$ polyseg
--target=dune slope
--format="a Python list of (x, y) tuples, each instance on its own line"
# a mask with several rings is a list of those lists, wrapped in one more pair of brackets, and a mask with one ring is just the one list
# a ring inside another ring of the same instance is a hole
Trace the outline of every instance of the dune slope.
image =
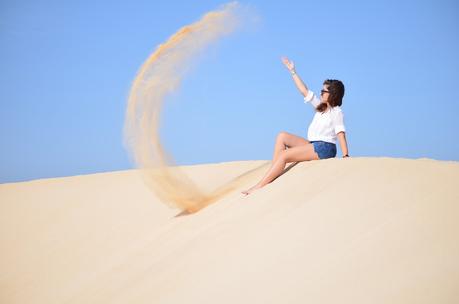
[(371, 158), (343, 158), (299, 163), (268, 186), (246, 197), (239, 193), (261, 177), (269, 165), (268, 161), (246, 161), (187, 166), (182, 168), (200, 185), (209, 189), (238, 180), (241, 188), (197, 213), (186, 215), (159, 202), (144, 184), (136, 170), (131, 170), (38, 180), (0, 185), (0, 303), (459, 303), (459, 163), (427, 159)]

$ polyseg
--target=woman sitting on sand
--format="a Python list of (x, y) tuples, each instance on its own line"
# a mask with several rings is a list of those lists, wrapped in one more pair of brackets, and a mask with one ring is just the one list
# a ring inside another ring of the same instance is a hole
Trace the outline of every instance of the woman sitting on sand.
[(315, 108), (316, 112), (314, 117), (308, 129), (308, 140), (298, 136), (285, 132), (280, 132), (277, 137), (274, 149), (274, 153), (271, 167), (262, 179), (254, 186), (249, 189), (242, 192), (243, 194), (247, 195), (271, 182), (282, 173), (287, 163), (333, 158), (337, 155), (336, 142), (337, 137), (340, 142), (340, 146), (344, 157), (349, 157), (344, 126), (343, 113), (340, 107), (342, 104), (342, 99), (344, 95), (344, 85), (340, 80), (328, 79), (323, 82), (323, 89), (321, 90), (320, 99), (310, 90), (306, 86), (295, 71), (293, 62), (284, 57), (282, 61), (290, 72), (297, 87), (304, 97), (304, 102), (309, 103)]

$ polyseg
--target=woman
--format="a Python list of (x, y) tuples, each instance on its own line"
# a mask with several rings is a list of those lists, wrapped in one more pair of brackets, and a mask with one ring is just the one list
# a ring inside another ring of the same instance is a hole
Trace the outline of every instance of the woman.
[(323, 82), (323, 89), (321, 90), (320, 99), (304, 84), (296, 72), (292, 61), (285, 57), (281, 60), (290, 72), (298, 89), (304, 97), (304, 102), (309, 103), (315, 108), (316, 112), (314, 117), (308, 129), (308, 140), (298, 136), (285, 132), (280, 132), (277, 137), (274, 149), (274, 153), (272, 163), (270, 168), (263, 178), (255, 185), (242, 193), (247, 195), (271, 182), (282, 173), (287, 163), (334, 158), (337, 152), (336, 145), (336, 139), (338, 138), (340, 143), (340, 147), (344, 157), (349, 157), (345, 133), (345, 129), (342, 110), (340, 108), (344, 94), (344, 85), (340, 80), (328, 79)]

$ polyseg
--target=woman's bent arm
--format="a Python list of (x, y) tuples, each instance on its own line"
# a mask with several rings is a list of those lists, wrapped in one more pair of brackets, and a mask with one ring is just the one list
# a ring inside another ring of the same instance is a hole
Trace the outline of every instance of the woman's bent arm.
[(346, 155), (348, 155), (348, 150), (347, 143), (345, 135), (345, 132), (339, 132), (337, 135), (338, 138), (340, 143), (340, 146), (343, 156)]

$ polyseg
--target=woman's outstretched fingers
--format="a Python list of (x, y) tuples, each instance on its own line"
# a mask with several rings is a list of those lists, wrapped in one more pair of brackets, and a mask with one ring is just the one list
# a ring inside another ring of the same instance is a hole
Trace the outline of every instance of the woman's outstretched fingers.
[(294, 63), (291, 61), (286, 57), (282, 57), (281, 59), (285, 66), (290, 70), (294, 69)]

